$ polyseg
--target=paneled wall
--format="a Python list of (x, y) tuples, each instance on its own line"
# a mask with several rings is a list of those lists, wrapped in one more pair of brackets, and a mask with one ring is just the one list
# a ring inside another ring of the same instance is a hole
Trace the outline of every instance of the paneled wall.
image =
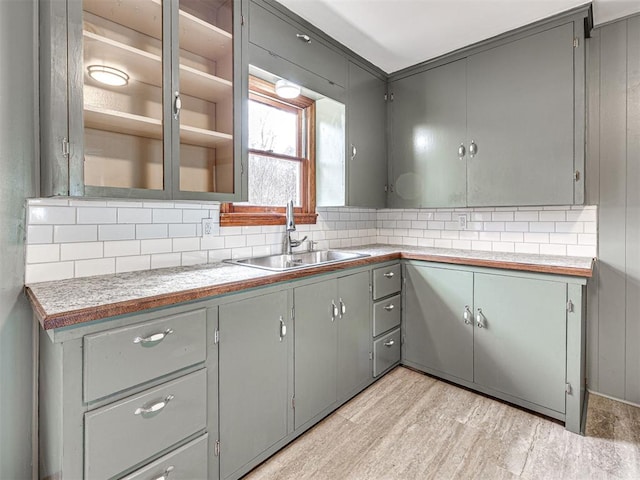
[(32, 443), (37, 436), (37, 425), (32, 420), (35, 400), (34, 381), (34, 326), (31, 309), (23, 292), (24, 274), (25, 198), (36, 195), (38, 146), (37, 107), (35, 92), (37, 80), (37, 38), (36, 21), (37, 2), (33, 0), (0, 1), (0, 390), (0, 479), (32, 479)]
[(640, 14), (596, 29), (588, 47), (589, 96), (588, 155), (588, 200), (599, 205), (599, 260), (596, 275), (589, 287), (588, 378), (590, 390), (640, 404), (640, 69)]

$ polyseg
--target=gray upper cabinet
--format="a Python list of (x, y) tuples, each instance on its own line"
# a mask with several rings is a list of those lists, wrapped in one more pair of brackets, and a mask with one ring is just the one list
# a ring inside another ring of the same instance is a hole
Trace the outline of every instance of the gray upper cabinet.
[[(41, 101), (43, 130), (49, 132), (42, 137), (43, 194), (219, 200), (239, 199), (241, 194), (240, 141), (241, 122), (240, 103), (242, 68), (241, 56), (243, 32), (241, 24), (243, 2), (172, 0), (68, 0), (49, 3), (40, 13), (42, 42), (48, 44), (41, 57)], [(53, 58), (65, 58), (66, 62), (54, 62)]]
[(289, 364), (293, 352), (290, 320), (287, 315), (288, 292), (284, 290), (259, 296), (220, 306), (219, 311), (220, 346), (219, 351), (219, 378), (224, 387), (220, 391), (220, 478), (236, 477), (235, 473), (252, 460), (288, 434), (288, 415), (290, 410), (289, 381)]
[(390, 120), (390, 147), (393, 176), (393, 193), (390, 197), (390, 206), (398, 208), (409, 207), (460, 207), (466, 205), (466, 160), (459, 150), (466, 142), (466, 60), (461, 60), (409, 76), (391, 83), (390, 88), (393, 98), (389, 108)]
[(467, 109), (467, 125), (468, 145), (477, 144), (477, 153), (472, 158), (469, 146), (467, 204), (475, 206), (514, 205), (564, 205), (574, 203), (574, 24), (568, 23), (480, 53), (468, 58)]
[(558, 19), (452, 56), (448, 64), (444, 60), (392, 76), (389, 86), (392, 101), (389, 108), (391, 181), (390, 207), (426, 207), (553, 205), (582, 204), (584, 195), (584, 87), (585, 77), (583, 24), (584, 13)]
[(347, 205), (361, 207), (384, 208), (386, 203), (387, 166), (385, 121), (386, 115), (386, 105), (385, 101), (386, 85), (385, 81), (356, 64), (349, 61), (349, 78), (347, 110)]

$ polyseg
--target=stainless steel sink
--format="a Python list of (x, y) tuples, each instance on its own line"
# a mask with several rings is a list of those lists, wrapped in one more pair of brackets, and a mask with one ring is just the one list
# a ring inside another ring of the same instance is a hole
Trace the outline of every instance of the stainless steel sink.
[(279, 254), (267, 256), (227, 260), (225, 262), (273, 271), (284, 271), (331, 263), (336, 263), (369, 256), (368, 254), (327, 250), (319, 251), (305, 252), (290, 254)]

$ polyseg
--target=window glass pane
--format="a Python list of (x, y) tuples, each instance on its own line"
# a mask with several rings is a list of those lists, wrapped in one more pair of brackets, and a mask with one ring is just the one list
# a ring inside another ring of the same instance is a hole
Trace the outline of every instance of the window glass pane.
[(291, 156), (297, 156), (297, 113), (286, 111), (255, 101), (249, 101), (249, 148), (263, 150)]
[(250, 154), (248, 169), (248, 202), (253, 205), (266, 206), (284, 206), (292, 198), (296, 206), (301, 206), (301, 163), (297, 162)]

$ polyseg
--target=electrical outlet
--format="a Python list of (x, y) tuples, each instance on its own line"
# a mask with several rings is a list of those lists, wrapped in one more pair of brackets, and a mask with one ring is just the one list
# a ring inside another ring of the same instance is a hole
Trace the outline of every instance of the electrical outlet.
[(213, 236), (219, 234), (219, 224), (214, 223), (214, 219), (210, 218), (202, 218), (202, 236), (204, 237)]
[(462, 215), (458, 215), (458, 226), (460, 230), (466, 230), (467, 226), (467, 215), (465, 214), (460, 214)]

